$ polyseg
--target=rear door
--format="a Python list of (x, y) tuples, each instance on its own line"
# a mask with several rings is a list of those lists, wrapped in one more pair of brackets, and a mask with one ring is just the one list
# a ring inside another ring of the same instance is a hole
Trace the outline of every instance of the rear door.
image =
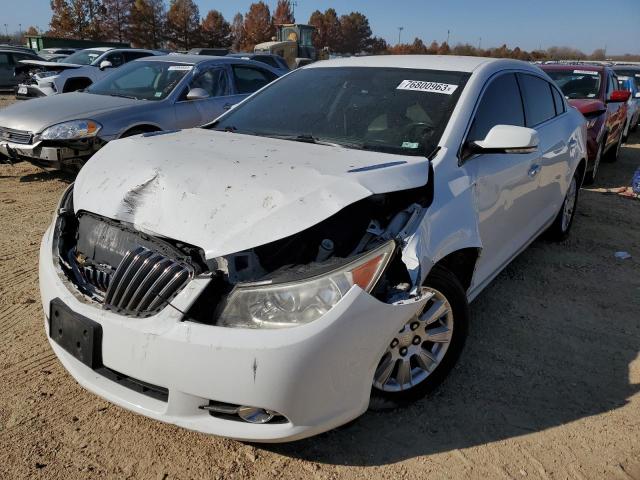
[(538, 187), (537, 193), (530, 199), (531, 215), (535, 220), (531, 234), (534, 234), (547, 223), (553, 219), (559, 210), (568, 186), (567, 182), (571, 159), (570, 151), (577, 146), (577, 140), (571, 138), (573, 130), (573, 126), (566, 115), (566, 104), (555, 86), (543, 78), (530, 73), (519, 73), (518, 77), (525, 109), (526, 126), (536, 130), (539, 136), (538, 159), (536, 160)]
[[(190, 128), (208, 123), (224, 112), (230, 105), (230, 100), (232, 92), (228, 71), (224, 66), (205, 66), (197, 72), (194, 77), (184, 89), (175, 105), (176, 120), (178, 128)], [(201, 88), (209, 94), (208, 98), (196, 100), (187, 100), (187, 95), (190, 90), (195, 88)]]
[[(476, 270), (475, 283), (480, 283), (491, 277), (505, 265), (530, 239), (538, 227), (540, 220), (535, 205), (539, 204), (538, 177), (539, 165), (539, 153), (490, 153), (475, 155), (465, 160), (467, 165), (475, 180), (475, 190), (478, 226), (483, 248)], [(482, 140), (495, 125), (525, 126), (525, 115), (519, 87), (515, 72), (499, 74), (491, 80), (483, 93), (467, 136), (467, 142)]]

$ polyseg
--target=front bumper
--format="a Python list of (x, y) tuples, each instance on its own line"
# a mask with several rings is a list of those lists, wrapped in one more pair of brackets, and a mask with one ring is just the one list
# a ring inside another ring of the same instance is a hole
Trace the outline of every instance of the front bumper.
[(95, 150), (90, 152), (79, 152), (72, 148), (61, 146), (53, 146), (43, 145), (42, 142), (31, 144), (23, 144), (8, 142), (0, 140), (0, 154), (4, 155), (11, 160), (16, 161), (26, 160), (39, 166), (47, 168), (58, 169), (66, 162), (76, 160), (84, 161), (88, 159)]
[[(102, 361), (105, 367), (137, 380), (168, 389), (167, 402), (140, 393), (109, 379), (88, 367), (50, 339), (52, 348), (65, 367), (81, 385), (115, 404), (152, 418), (193, 430), (242, 440), (264, 442), (291, 441), (324, 432), (354, 419), (367, 410), (374, 371), (387, 346), (387, 340), (424, 306), (427, 298), (410, 300), (390, 305), (380, 302), (356, 286), (325, 316), (307, 325), (287, 329), (259, 330), (216, 327), (183, 320), (182, 311), (186, 311), (202, 291), (208, 280), (195, 279), (172, 301), (172, 305), (150, 318), (131, 318), (115, 314), (79, 298), (53, 261), (50, 227), (43, 240), (40, 253), (40, 287), (45, 316), (52, 300), (58, 298), (74, 311), (102, 326)], [(286, 423), (257, 425), (229, 419), (214, 417), (197, 407), (208, 404), (209, 400), (275, 410), (286, 417)]]
[(56, 93), (52, 87), (46, 88), (42, 88), (37, 85), (19, 84), (15, 89), (15, 97), (20, 100), (43, 97), (46, 96), (51, 95)]

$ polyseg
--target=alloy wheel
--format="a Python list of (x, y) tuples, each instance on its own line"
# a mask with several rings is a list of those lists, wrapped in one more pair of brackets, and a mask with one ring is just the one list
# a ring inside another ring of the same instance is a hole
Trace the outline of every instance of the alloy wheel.
[(454, 324), (454, 318), (452, 308), (444, 295), (437, 290), (427, 287), (426, 291), (432, 294), (422, 312), (410, 319), (396, 335), (390, 343), (375, 372), (373, 385), (380, 390), (387, 392), (393, 392), (404, 391), (414, 387), (429, 377), (442, 361), (448, 349), (452, 339)]

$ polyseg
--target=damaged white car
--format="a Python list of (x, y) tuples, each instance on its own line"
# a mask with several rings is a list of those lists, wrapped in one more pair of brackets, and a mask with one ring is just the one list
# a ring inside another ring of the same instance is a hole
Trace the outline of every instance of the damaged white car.
[(557, 240), (565, 237), (571, 227), (586, 160), (586, 133), (583, 115), (569, 106), (551, 80), (537, 67), (513, 60), (426, 56), (384, 56), (319, 62), (292, 73), (267, 86), (205, 128), (113, 141), (89, 161), (62, 199), (40, 249), (40, 284), (50, 344), (65, 367), (83, 386), (114, 403), (141, 414), (187, 428), (243, 440), (272, 442), (300, 439), (337, 427), (361, 415), (369, 407), (396, 407), (422, 397), (442, 381), (460, 354), (467, 332), (470, 302), (522, 250), (544, 231)]

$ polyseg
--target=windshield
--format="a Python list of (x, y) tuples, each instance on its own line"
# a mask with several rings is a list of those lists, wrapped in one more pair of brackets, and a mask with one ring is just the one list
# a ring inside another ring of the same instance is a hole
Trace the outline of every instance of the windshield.
[(150, 100), (157, 101), (166, 98), (174, 89), (186, 74), (192, 70), (193, 66), (171, 62), (149, 61), (135, 61), (127, 64), (87, 88), (87, 92), (95, 94), (116, 96), (141, 100)]
[(86, 49), (76, 52), (72, 54), (66, 58), (65, 63), (70, 63), (80, 65), (89, 65), (95, 61), (98, 57), (105, 53), (104, 51)]
[(569, 99), (584, 99), (595, 98), (599, 96), (601, 81), (601, 76), (599, 72), (589, 70), (576, 69), (572, 70), (545, 70), (547, 74), (551, 77), (560, 88), (565, 96)]
[(410, 155), (427, 155), (434, 150), (468, 78), (468, 73), (426, 70), (357, 67), (329, 68), (300, 69), (274, 83), (217, 121), (205, 127), (241, 133), (315, 143), (326, 143), (352, 148)]

